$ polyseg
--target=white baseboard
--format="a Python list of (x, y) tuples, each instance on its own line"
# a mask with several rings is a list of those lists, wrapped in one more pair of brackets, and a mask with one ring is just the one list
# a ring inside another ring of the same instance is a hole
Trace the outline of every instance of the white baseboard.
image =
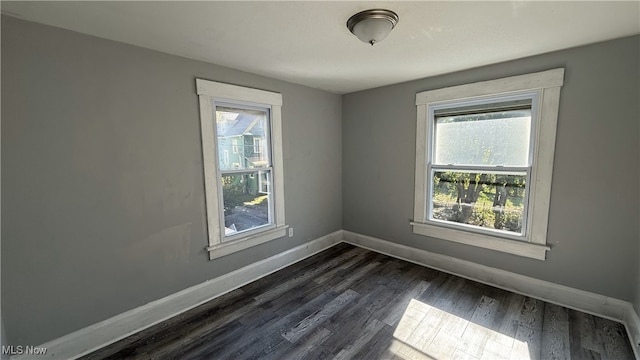
[[(183, 290), (69, 334), (38, 346), (47, 349), (46, 359), (75, 359), (161, 322), (179, 314), (189, 310), (226, 293), (320, 252), (342, 241), (342, 229), (286, 251), (219, 277)], [(22, 360), (33, 359), (33, 356), (20, 355), (11, 357), (12, 360)]]
[(629, 302), (541, 280), (459, 259), (402, 245), (389, 241), (347, 231), (343, 231), (343, 240), (348, 243), (394, 257), (465, 278), (566, 307), (621, 322), (625, 324), (637, 358), (640, 360), (638, 344), (640, 325), (637, 314)]

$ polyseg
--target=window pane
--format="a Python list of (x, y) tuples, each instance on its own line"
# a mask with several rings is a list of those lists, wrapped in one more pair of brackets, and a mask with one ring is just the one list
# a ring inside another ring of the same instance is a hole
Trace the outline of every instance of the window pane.
[(506, 173), (477, 173), (458, 171), (433, 171), (432, 210), (431, 219), (465, 224), (487, 229), (496, 229), (518, 234), (522, 233), (524, 218), (524, 207), (526, 192), (526, 172)]
[(450, 164), (459, 165), (492, 165), (515, 166), (528, 166), (531, 120), (531, 110), (512, 110), (472, 114), (436, 117), (435, 126), (435, 145), (434, 164), (446, 165)]
[(261, 177), (270, 183), (271, 177), (271, 171), (259, 171), (254, 172), (237, 174), (222, 174), (225, 236), (233, 235), (238, 232), (249, 230), (262, 226), (267, 225), (271, 223), (270, 208), (271, 195), (261, 191)]
[(230, 107), (216, 106), (216, 115), (217, 137), (218, 143), (219, 165), (221, 170), (242, 169), (269, 167), (268, 150), (264, 147), (269, 143), (268, 139), (269, 119), (268, 110), (257, 110), (236, 108)]

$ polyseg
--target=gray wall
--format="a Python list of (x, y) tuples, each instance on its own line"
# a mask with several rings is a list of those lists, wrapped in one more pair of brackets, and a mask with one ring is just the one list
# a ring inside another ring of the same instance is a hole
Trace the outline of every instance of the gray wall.
[[(552, 282), (629, 301), (633, 299), (633, 274), (637, 273), (639, 199), (639, 107), (639, 37), (627, 38), (390, 86), (346, 95), (343, 99), (343, 225), (344, 229)], [(548, 236), (548, 243), (552, 248), (545, 262), (413, 234), (409, 222), (413, 215), (416, 107), (415, 94), (421, 91), (556, 68), (565, 67), (565, 84), (561, 93)]]
[[(276, 254), (341, 228), (341, 96), (217, 66), (2, 16), (2, 217), (2, 316), (11, 344), (36, 345)], [(295, 228), (295, 237), (279, 239), (211, 262), (203, 248), (207, 247), (203, 177), (197, 97), (194, 78), (198, 77), (274, 91), (283, 93), (286, 222)]]

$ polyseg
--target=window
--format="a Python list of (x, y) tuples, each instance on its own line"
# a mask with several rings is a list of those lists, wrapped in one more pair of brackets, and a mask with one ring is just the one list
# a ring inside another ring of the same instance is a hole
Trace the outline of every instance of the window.
[(564, 69), (556, 69), (543, 72), (423, 92), (416, 94), (417, 116), (415, 201), (413, 231), (419, 234), (544, 260), (548, 249), (546, 239), (555, 137), (560, 90), (563, 80)]
[(238, 141), (237, 139), (233, 139), (232, 142), (232, 150), (233, 154), (237, 154), (238, 152)]
[(221, 164), (225, 167), (229, 165), (229, 151), (225, 149), (224, 151), (223, 149), (223, 158), (222, 160), (223, 164)]
[(499, 96), (474, 102), (466, 101), (462, 104), (446, 103), (432, 107), (433, 117), (430, 141), (432, 151), (428, 153), (429, 195), (428, 220), (443, 225), (462, 225), (472, 231), (503, 236), (517, 239), (524, 235), (526, 225), (525, 208), (531, 165), (531, 114), (538, 97), (534, 92), (514, 97)]
[[(284, 217), (283, 170), (281, 127), (281, 113), (282, 95), (277, 93), (197, 79), (196, 84), (199, 97), (202, 135), (209, 245), (207, 248), (212, 259), (284, 236), (287, 228)], [(229, 149), (234, 154), (238, 153), (238, 141), (244, 138), (259, 144), (262, 151), (259, 159), (249, 154), (234, 157), (234, 161), (230, 166), (229, 157)]]
[(260, 154), (262, 152), (261, 149), (261, 139), (259, 138), (255, 138), (253, 139), (254, 145), (254, 153)]

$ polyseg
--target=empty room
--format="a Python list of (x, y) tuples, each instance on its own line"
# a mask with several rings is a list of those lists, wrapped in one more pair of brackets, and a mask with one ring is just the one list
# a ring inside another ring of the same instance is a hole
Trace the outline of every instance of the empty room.
[(636, 1), (391, 1), (379, 2), (335, 1), (1, 1), (1, 333), (2, 359), (384, 359), (467, 360), (640, 359), (640, 2)]

